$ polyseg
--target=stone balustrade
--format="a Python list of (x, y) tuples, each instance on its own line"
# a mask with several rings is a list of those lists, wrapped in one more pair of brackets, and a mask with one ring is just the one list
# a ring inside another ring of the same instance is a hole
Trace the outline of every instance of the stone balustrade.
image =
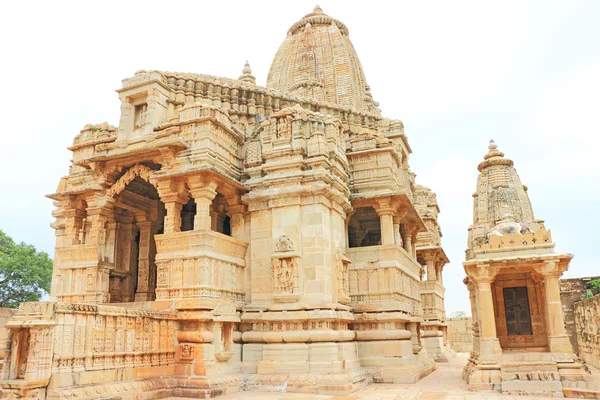
[(157, 286), (156, 293), (157, 299), (207, 298), (211, 299), (230, 298), (237, 302), (242, 302), (244, 298), (244, 276), (246, 243), (214, 231), (206, 230), (195, 230), (191, 231), (168, 233), (156, 236), (157, 254), (156, 258), (157, 270)]
[[(84, 388), (73, 389), (74, 381), (98, 386), (89, 390), (107, 392), (133, 392), (147, 389), (148, 385), (129, 381), (157, 378), (174, 373), (175, 353), (173, 338), (177, 329), (174, 311), (152, 311), (100, 305), (46, 302), (42, 303), (22, 303), (16, 313), (5, 324), (10, 331), (9, 337), (12, 342), (10, 350), (16, 354), (7, 354), (7, 362), (2, 371), (1, 378), (11, 383), (11, 388), (30, 387), (39, 384), (47, 387), (49, 398), (84, 395)], [(166, 380), (161, 385), (168, 385)]]
[[(422, 315), (419, 282), (420, 265), (413, 259), (409, 257), (404, 249), (397, 245), (382, 245), (347, 249), (347, 256), (352, 262), (349, 269), (350, 299), (357, 312), (383, 310), (399, 310), (410, 315)], [(377, 307), (374, 303), (380, 303)]]
[(445, 320), (444, 297), (445, 288), (443, 286), (438, 280), (431, 280), (427, 281), (421, 281), (420, 284), (421, 296), (424, 321), (430, 321), (434, 320), (441, 321)]

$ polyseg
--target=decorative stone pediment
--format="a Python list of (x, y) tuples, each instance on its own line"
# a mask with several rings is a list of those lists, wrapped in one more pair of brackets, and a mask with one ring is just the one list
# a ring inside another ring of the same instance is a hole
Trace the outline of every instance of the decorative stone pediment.
[(295, 250), (294, 244), (290, 238), (286, 235), (281, 235), (278, 240), (275, 246), (276, 252), (290, 252)]
[(133, 181), (137, 177), (139, 177), (145, 181), (154, 185), (151, 181), (150, 178), (153, 172), (150, 168), (140, 164), (137, 164), (132, 167), (111, 186), (107, 191), (107, 195), (113, 197), (117, 195), (123, 191), (127, 185)]

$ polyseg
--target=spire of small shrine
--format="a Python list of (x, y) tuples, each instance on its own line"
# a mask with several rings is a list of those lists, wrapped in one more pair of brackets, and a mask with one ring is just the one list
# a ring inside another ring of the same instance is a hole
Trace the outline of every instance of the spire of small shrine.
[(494, 165), (500, 165), (511, 166), (514, 164), (512, 160), (504, 158), (504, 153), (498, 150), (498, 146), (493, 139), (491, 139), (488, 146), (489, 151), (484, 157), (484, 161), (478, 165), (478, 169), (480, 172), (484, 169)]
[(243, 69), (242, 70), (242, 74), (238, 79), (245, 82), (250, 83), (255, 85), (256, 84), (256, 80), (254, 76), (252, 74), (252, 70), (250, 66), (248, 61), (246, 61)]

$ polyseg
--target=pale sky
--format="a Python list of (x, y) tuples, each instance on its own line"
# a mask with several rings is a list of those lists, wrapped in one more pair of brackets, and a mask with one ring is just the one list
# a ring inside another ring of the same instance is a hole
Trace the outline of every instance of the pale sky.
[[(324, 12), (347, 24), (373, 94), (385, 116), (403, 121), (412, 150), (410, 165), (419, 183), (432, 188), (438, 194), (444, 248), (451, 261), (444, 269), (447, 313), (469, 309), (468, 294), (462, 282), (467, 230), (472, 221), (472, 194), (476, 189), (477, 168), (492, 137), (507, 157), (512, 159), (524, 184), (528, 186), (536, 218), (545, 220), (560, 251), (576, 255), (565, 277), (600, 275), (600, 257), (596, 240), (599, 224), (600, 189), (597, 156), (600, 145), (600, 40), (600, 1), (318, 1)], [(67, 174), (71, 154), (66, 149), (86, 123), (119, 123), (120, 104), (115, 90), (121, 87), (121, 80), (141, 69), (190, 72), (237, 78), (248, 59), (259, 84), (264, 86), (271, 61), (290, 26), (314, 8), (315, 1), (220, 1), (104, 1), (100, 2), (14, 1), (2, 3), (0, 14), (0, 72), (4, 79), (0, 108), (2, 114), (0, 172), (0, 228), (16, 240), (27, 242), (53, 255), (54, 231), (50, 228), (52, 203), (45, 195), (54, 192), (61, 176)]]

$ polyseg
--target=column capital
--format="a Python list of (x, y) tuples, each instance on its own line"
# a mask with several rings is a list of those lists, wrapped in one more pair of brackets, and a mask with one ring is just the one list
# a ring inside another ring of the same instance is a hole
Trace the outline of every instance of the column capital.
[(189, 186), (191, 190), (207, 188), (211, 189), (215, 192), (218, 185), (217, 180), (204, 176), (206, 175), (194, 175), (188, 177), (187, 180)]
[(427, 262), (434, 262), (438, 261), (438, 257), (437, 254), (429, 249), (425, 250), (419, 250), (423, 252), (422, 253), (423, 259)]
[(498, 267), (487, 264), (481, 264), (477, 265), (470, 265), (465, 268), (468, 275), (470, 281), (479, 286), (479, 284), (491, 284), (495, 279), (498, 272)]
[(187, 203), (189, 196), (189, 191), (183, 182), (179, 180), (173, 178), (167, 177), (168, 178), (158, 179), (157, 182), (157, 190), (161, 201), (166, 204), (166, 203), (173, 202), (183, 204)]
[(373, 207), (379, 216), (386, 215), (395, 215), (398, 208), (397, 204), (392, 198), (388, 197), (384, 197), (375, 199)]
[(242, 214), (246, 213), (247, 209), (247, 206), (242, 204), (238, 204), (236, 205), (232, 205), (228, 206), (228, 210), (230, 214)]
[(553, 277), (559, 279), (567, 269), (567, 265), (561, 265), (559, 259), (553, 259), (551, 260), (545, 260), (544, 264), (535, 266), (534, 268), (536, 272), (538, 272), (544, 279)]
[(114, 198), (109, 196), (100, 194), (95, 192), (93, 195), (87, 197), (87, 203), (88, 205), (86, 210), (88, 215), (102, 215), (107, 216), (111, 215), (114, 211), (115, 203), (116, 202)]
[(395, 211), (394, 218), (394, 224), (400, 224), (401, 220), (405, 218), (408, 212), (408, 210), (406, 207), (402, 206), (398, 206)]

